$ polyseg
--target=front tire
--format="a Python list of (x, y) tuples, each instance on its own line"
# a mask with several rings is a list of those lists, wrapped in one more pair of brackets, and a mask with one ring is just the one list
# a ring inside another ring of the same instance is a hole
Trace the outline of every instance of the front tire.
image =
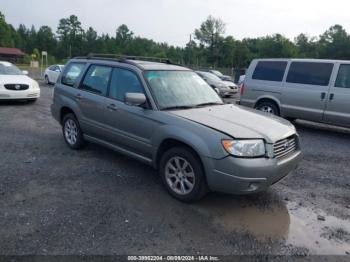
[(270, 114), (272, 114), (278, 116), (280, 115), (278, 107), (273, 103), (268, 101), (264, 101), (264, 102), (259, 103), (256, 107), (257, 110)]
[(71, 148), (76, 150), (80, 149), (84, 146), (85, 142), (83, 137), (83, 133), (80, 127), (79, 123), (74, 114), (70, 113), (66, 115), (65, 115), (62, 122), (62, 130), (64, 139), (67, 145)]
[(204, 172), (200, 161), (196, 155), (190, 150), (184, 147), (176, 147), (170, 149), (164, 153), (160, 161), (159, 172), (164, 185), (168, 192), (175, 198), (183, 202), (187, 202), (188, 203), (196, 201), (202, 198), (206, 194), (207, 190)]

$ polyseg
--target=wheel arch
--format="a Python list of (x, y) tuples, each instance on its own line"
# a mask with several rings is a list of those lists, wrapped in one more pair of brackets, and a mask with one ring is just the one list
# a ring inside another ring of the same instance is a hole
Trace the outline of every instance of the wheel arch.
[(60, 110), (59, 118), (60, 120), (61, 125), (64, 118), (67, 114), (71, 113), (75, 116), (76, 116), (75, 112), (69, 107), (65, 106), (63, 106)]
[(190, 145), (187, 143), (177, 139), (173, 138), (165, 138), (160, 144), (157, 151), (154, 163), (154, 167), (157, 169), (158, 169), (162, 154), (168, 150), (168, 149), (176, 147), (183, 147), (187, 149), (193, 153), (200, 161), (200, 163), (204, 170), (204, 166), (201, 158), (199, 153)]

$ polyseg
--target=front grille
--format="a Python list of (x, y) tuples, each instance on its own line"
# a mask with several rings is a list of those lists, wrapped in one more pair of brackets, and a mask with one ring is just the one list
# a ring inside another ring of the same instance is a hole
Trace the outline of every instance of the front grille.
[(7, 90), (11, 90), (18, 91), (27, 90), (29, 87), (29, 85), (21, 84), (6, 84), (4, 85)]
[(297, 148), (297, 141), (295, 136), (292, 136), (285, 139), (277, 141), (274, 145), (274, 157), (278, 159), (285, 157), (294, 152)]

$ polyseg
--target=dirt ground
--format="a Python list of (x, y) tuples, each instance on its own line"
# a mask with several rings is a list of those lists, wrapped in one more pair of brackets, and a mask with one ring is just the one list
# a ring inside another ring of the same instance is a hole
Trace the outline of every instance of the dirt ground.
[(350, 251), (350, 130), (297, 120), (295, 124), (300, 135), (304, 156), (299, 168), (286, 178), (263, 193), (247, 196), (234, 196), (212, 193), (198, 203), (189, 205), (176, 201), (165, 192), (155, 171), (149, 167), (97, 145), (89, 144), (83, 151), (72, 151), (64, 143), (59, 124), (52, 119), (49, 107), (52, 101), (53, 87), (42, 85), (42, 97), (35, 103), (0, 103), (0, 242), (0, 255), (23, 255), (27, 254), (60, 255), (73, 254), (77, 255), (150, 254), (211, 254), (222, 255), (237, 254), (310, 255), (314, 254), (349, 255)]

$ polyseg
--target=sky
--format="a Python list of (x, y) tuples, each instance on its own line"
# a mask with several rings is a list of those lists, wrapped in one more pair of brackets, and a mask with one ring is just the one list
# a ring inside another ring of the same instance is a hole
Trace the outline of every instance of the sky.
[(106, 33), (114, 35), (117, 27), (122, 24), (126, 24), (136, 35), (178, 46), (185, 46), (194, 30), (210, 15), (223, 20), (226, 25), (225, 35), (231, 35), (238, 40), (249, 37), (257, 37), (280, 33), (293, 40), (299, 33), (305, 33), (311, 36), (318, 36), (327, 30), (331, 25), (340, 24), (350, 33), (350, 21), (349, 16), (350, 0), (335, 0), (331, 1), (319, 0), (62, 0), (58, 1), (36, 0), (0, 0), (0, 11), (6, 16), (6, 21), (16, 27), (22, 23), (28, 26), (34, 25), (37, 29), (42, 25), (49, 25), (56, 32), (59, 19), (67, 17), (73, 14), (77, 15), (85, 30), (91, 25), (99, 34)]

